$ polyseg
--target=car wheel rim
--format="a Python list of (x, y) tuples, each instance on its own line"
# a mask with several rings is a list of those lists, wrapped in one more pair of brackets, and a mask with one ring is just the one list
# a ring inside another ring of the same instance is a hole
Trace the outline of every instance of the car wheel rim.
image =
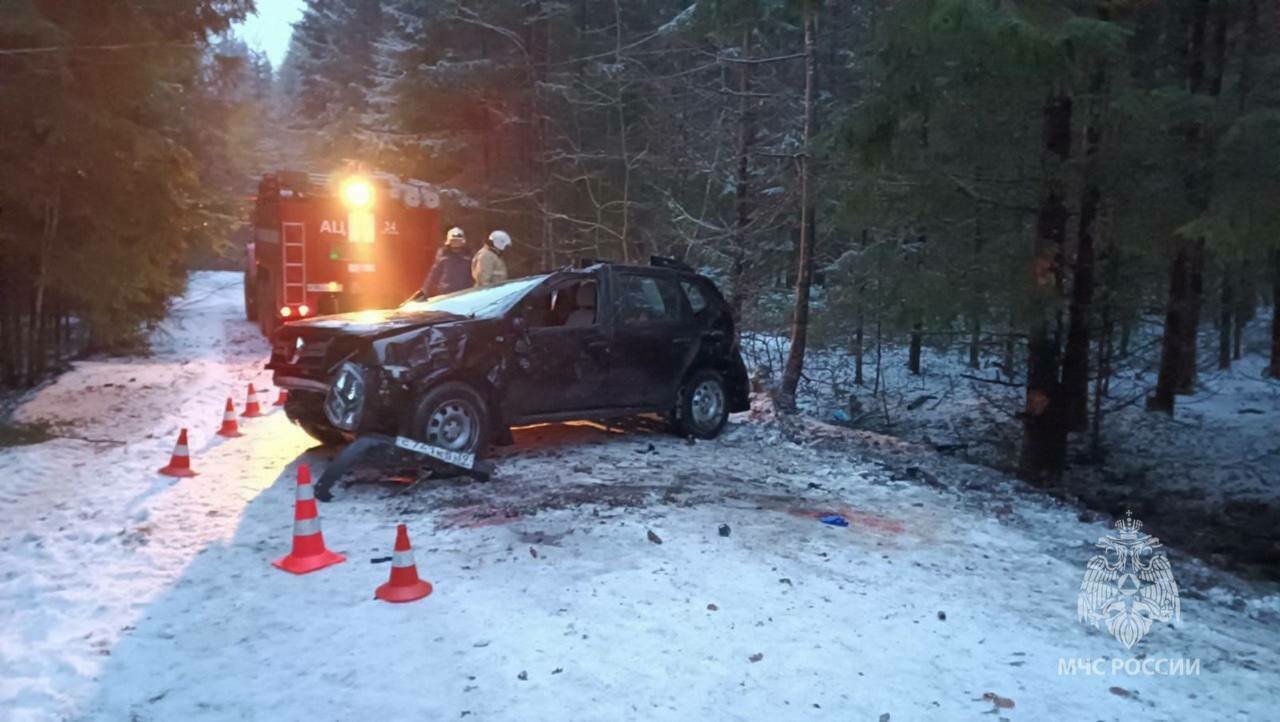
[(438, 447), (454, 451), (470, 451), (478, 437), (479, 425), (479, 414), (471, 403), (461, 400), (449, 400), (437, 406), (428, 419), (425, 437), (427, 442)]
[(710, 428), (718, 424), (724, 408), (724, 394), (720, 384), (712, 380), (705, 380), (695, 388), (691, 401), (691, 414), (695, 425), (701, 428)]
[(336, 377), (325, 400), (324, 412), (331, 424), (339, 428), (353, 431), (359, 426), (365, 401), (365, 383), (358, 367), (346, 363)]

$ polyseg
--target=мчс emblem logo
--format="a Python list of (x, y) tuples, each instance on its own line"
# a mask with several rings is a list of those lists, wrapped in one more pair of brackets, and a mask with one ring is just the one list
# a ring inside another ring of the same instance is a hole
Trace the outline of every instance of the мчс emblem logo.
[(1107, 630), (1127, 648), (1132, 648), (1150, 629), (1153, 622), (1170, 622), (1180, 619), (1180, 605), (1178, 589), (1169, 562), (1159, 539), (1141, 531), (1142, 522), (1132, 518), (1132, 512), (1126, 512), (1126, 517), (1115, 522), (1115, 532), (1100, 538), (1096, 545), (1103, 551), (1089, 559), (1078, 597), (1078, 618), (1100, 629), (1104, 623)]

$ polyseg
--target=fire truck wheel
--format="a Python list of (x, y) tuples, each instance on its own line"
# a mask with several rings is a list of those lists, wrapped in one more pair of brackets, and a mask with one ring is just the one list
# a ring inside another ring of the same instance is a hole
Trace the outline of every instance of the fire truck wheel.
[(270, 340), (279, 325), (279, 320), (274, 307), (267, 300), (274, 297), (271, 286), (270, 279), (261, 275), (258, 279), (256, 298), (259, 302), (255, 304), (257, 308), (259, 326), (264, 336)]
[(256, 305), (256, 283), (253, 283), (248, 273), (245, 273), (243, 286), (245, 321), (258, 322), (258, 311)]

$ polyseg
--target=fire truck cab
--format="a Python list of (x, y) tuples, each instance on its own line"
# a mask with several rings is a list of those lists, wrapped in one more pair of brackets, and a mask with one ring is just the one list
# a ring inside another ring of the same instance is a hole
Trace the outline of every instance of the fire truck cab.
[(395, 306), (415, 294), (429, 270), (441, 240), (438, 193), (429, 184), (415, 180), (405, 181), (386, 173), (326, 175), (284, 171), (262, 176), (253, 213), (253, 239), (246, 247), (244, 289), (246, 319), (256, 322), (268, 338), (281, 323), (312, 316)]

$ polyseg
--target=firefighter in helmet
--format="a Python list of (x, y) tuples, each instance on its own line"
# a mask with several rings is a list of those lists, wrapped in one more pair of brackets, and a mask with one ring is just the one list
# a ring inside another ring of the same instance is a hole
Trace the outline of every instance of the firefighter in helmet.
[(501, 230), (495, 230), (489, 234), (486, 244), (475, 255), (471, 262), (471, 274), (474, 286), (479, 287), (491, 286), (504, 282), (508, 279), (508, 273), (505, 261), (502, 258), (503, 253), (509, 248), (512, 242), (509, 234)]
[(439, 252), (422, 288), (423, 293), (428, 298), (460, 291), (472, 286), (471, 259), (467, 251), (465, 234), (461, 228), (455, 227), (447, 231), (446, 242)]

